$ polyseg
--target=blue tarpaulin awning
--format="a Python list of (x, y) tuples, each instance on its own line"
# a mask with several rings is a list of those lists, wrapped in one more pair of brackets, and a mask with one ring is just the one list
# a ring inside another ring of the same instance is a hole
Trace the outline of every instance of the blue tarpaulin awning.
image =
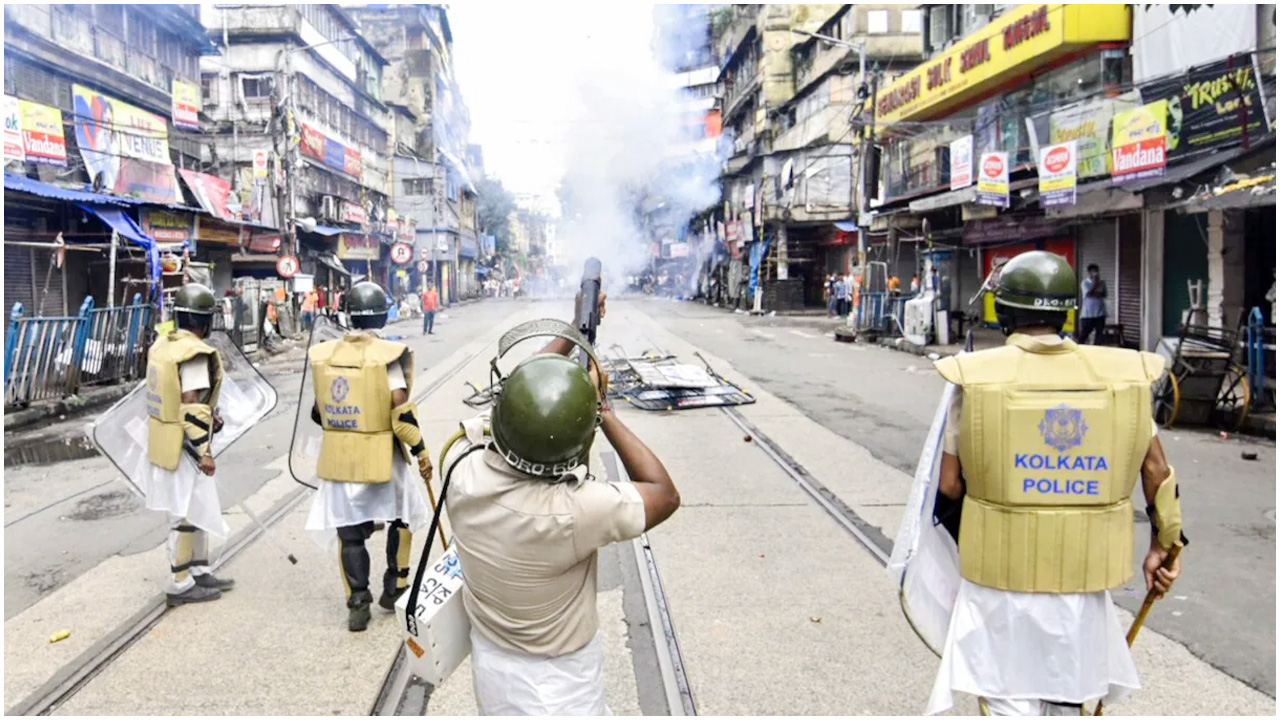
[(5, 171), (4, 176), (4, 187), (6, 191), (17, 191), (46, 198), (81, 203), (89, 203), (122, 207), (134, 207), (144, 205), (163, 207), (198, 213), (202, 209), (176, 204), (164, 204), (146, 201), (130, 197), (96, 193), (86, 189), (66, 188)]
[(326, 237), (331, 237), (346, 232), (350, 232), (350, 231), (339, 228), (317, 224), (314, 228), (314, 230), (308, 231)]
[(82, 209), (95, 215), (121, 236), (147, 249), (149, 272), (152, 283), (152, 293), (158, 289), (161, 275), (161, 268), (158, 247), (156, 241), (141, 230), (133, 220), (120, 208), (107, 205), (81, 202), (76, 204)]
[(834, 226), (839, 230), (846, 232), (856, 232), (858, 228), (856, 221), (839, 221), (834, 223)]

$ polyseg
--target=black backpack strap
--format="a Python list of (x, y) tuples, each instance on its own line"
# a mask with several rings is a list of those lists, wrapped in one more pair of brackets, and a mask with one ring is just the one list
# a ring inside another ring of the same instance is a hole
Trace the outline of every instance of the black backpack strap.
[(427, 541), (420, 559), (414, 579), (409, 592), (406, 610), (406, 629), (412, 634), (417, 634), (416, 619), (416, 610), (420, 589), (428, 564), (434, 538), (438, 529), (442, 512), (445, 506), (445, 500), (453, 471), (463, 459), (474, 452), (487, 449), (489, 444), (478, 444), (470, 447), (451, 463), (445, 473), (439, 501), (435, 509), (427, 537)]

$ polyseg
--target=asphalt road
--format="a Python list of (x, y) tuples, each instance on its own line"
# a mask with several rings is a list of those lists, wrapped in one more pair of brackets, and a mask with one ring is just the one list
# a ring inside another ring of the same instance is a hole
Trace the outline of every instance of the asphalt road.
[[(1274, 698), (1276, 690), (1276, 485), (1275, 443), (1241, 436), (1223, 439), (1214, 431), (1173, 429), (1159, 434), (1182, 489), (1184, 519), (1191, 544), (1183, 557), (1183, 574), (1169, 600), (1156, 606), (1146, 624), (1183, 644), (1196, 656)], [(826, 428), (862, 446), (888, 464), (912, 474), (944, 384), (928, 359), (880, 347), (837, 343), (828, 334), (835, 323), (824, 318), (755, 317), (694, 303), (652, 299), (635, 303), (674, 334), (732, 362), (734, 366)], [(1118, 604), (1135, 612), (1146, 593), (1141, 578), (1112, 593)], [(1258, 453), (1255, 461), (1242, 459), (1242, 452)], [(895, 536), (896, 526), (882, 529), (889, 538)]]

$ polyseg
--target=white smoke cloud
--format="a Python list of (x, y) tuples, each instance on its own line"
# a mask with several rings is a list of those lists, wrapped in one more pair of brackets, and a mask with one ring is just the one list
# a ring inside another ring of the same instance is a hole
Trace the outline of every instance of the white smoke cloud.
[[(571, 112), (564, 139), (565, 152), (561, 196), (565, 202), (557, 232), (562, 255), (572, 273), (589, 257), (598, 257), (603, 264), (607, 285), (615, 289), (630, 275), (641, 272), (650, 265), (652, 243), (671, 235), (671, 229), (645, 228), (643, 210), (660, 208), (669, 226), (678, 227), (719, 200), (720, 158), (708, 154), (700, 157), (685, 154), (691, 147), (685, 124), (691, 119), (683, 89), (672, 72), (664, 68), (658, 56), (672, 57), (672, 46), (698, 42), (699, 34), (659, 28), (657, 34), (631, 30), (621, 36), (603, 32), (585, 40), (586, 52), (567, 70), (565, 79), (575, 89), (576, 103)], [(613, 22), (635, 22), (652, 29), (654, 20), (650, 6), (631, 6), (625, 15), (614, 15)]]

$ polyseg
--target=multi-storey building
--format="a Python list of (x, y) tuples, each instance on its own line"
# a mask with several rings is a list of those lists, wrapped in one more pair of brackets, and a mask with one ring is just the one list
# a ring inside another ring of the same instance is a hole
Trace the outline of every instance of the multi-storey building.
[(478, 176), (470, 158), (474, 154), (479, 159), (478, 147), (469, 145), (470, 117), (453, 72), (452, 34), (445, 8), (439, 5), (350, 6), (347, 10), (360, 21), (367, 36), (391, 62), (384, 75), (384, 96), (391, 109), (394, 135), (392, 181), (388, 191), (400, 220), (413, 223), (414, 256), (427, 262), (424, 272), (416, 262), (398, 270), (405, 287), (422, 288), (427, 281), (436, 283), (446, 303), (477, 294), (476, 267), (480, 247), (476, 227), (476, 189), (473, 179)]
[[(1270, 308), (1264, 295), (1274, 282), (1274, 190), (1221, 200), (1205, 200), (1207, 189), (1255, 174), (1274, 160), (1274, 50), (1255, 50), (1274, 35), (1274, 13), (1253, 6), (1029, 5), (922, 5), (927, 59), (896, 79), (882, 78), (875, 99), (875, 134), (882, 160), (872, 202), (876, 214), (868, 230), (887, 233), (888, 244), (869, 247), (870, 259), (886, 262), (890, 274), (938, 276), (936, 309), (982, 324), (996, 321), (991, 303), (971, 308), (967, 304), (989, 272), (1007, 258), (1035, 247), (1061, 253), (1080, 274), (1095, 263), (1108, 287), (1108, 341), (1150, 349), (1177, 331), (1188, 310), (1230, 328), (1252, 307)], [(1077, 157), (1068, 192), (1041, 185), (1040, 154), (1074, 141)], [(928, 249), (920, 254), (894, 252), (900, 241), (922, 239)], [(993, 179), (980, 188), (975, 177), (990, 170)], [(883, 283), (871, 278), (863, 290), (883, 291)], [(877, 318), (861, 318), (862, 325), (885, 324)], [(1132, 150), (1140, 145), (1150, 151), (1140, 158)], [(1148, 165), (1132, 172), (1135, 158)]]
[[(205, 161), (219, 171), (262, 218), (274, 219), (285, 233), (285, 243), (298, 253), (303, 274), (315, 274), (318, 283), (331, 286), (346, 285), (356, 276), (367, 276), (385, 284), (389, 276), (388, 247), (396, 233), (389, 225), (389, 108), (383, 100), (382, 73), (388, 61), (366, 40), (358, 22), (337, 5), (203, 5), (202, 18), (211, 38), (221, 47), (222, 57), (204, 59), (201, 66), (203, 99), (210, 132), (202, 144)], [(275, 259), (268, 253), (250, 258), (270, 268)]]
[[(5, 238), (4, 296), (6, 311), (21, 301), (27, 314), (63, 315), (74, 312), (88, 294), (100, 305), (159, 290), (162, 277), (144, 251), (158, 239), (177, 249), (196, 236), (195, 219), (178, 179), (178, 170), (201, 166), (198, 84), (200, 56), (212, 50), (197, 17), (198, 5), (67, 5), (18, 4), (5, 6), (4, 83), (6, 121), (4, 234)], [(99, 252), (53, 252), (55, 239), (74, 245), (106, 248), (115, 236), (120, 246), (114, 261)], [(65, 256), (65, 263), (54, 263), (53, 256)], [(107, 285), (115, 269), (116, 285)]]

